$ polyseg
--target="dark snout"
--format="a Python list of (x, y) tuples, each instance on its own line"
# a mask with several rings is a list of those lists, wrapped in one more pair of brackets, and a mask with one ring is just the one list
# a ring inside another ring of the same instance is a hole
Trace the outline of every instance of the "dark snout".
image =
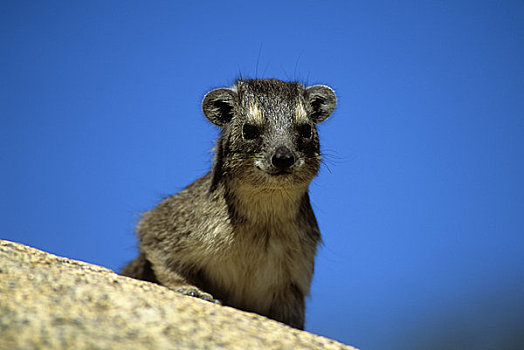
[(281, 146), (276, 149), (274, 154), (272, 158), (271, 159), (272, 164), (281, 171), (284, 171), (291, 167), (295, 162), (295, 157), (289, 148), (285, 146)]

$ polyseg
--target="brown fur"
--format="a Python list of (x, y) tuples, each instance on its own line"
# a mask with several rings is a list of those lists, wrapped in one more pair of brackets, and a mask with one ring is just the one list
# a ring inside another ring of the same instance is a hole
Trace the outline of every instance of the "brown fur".
[[(315, 125), (329, 116), (334, 108), (336, 100), (332, 90), (324, 86), (305, 87), (297, 83), (287, 83), (272, 79), (240, 81), (232, 88), (212, 90), (203, 100), (203, 109), (207, 118), (222, 129), (217, 145), (217, 153), (212, 171), (194, 182), (179, 193), (163, 200), (158, 206), (144, 215), (138, 226), (140, 255), (121, 271), (123, 275), (156, 282), (178, 291), (209, 300), (219, 300), (224, 304), (265, 315), (300, 329), (304, 328), (305, 296), (309, 294), (317, 245), (320, 241), (319, 229), (308, 197), (308, 185), (318, 171), (320, 158), (318, 138)], [(305, 123), (311, 126), (299, 129)], [(252, 128), (246, 131), (246, 123)]]

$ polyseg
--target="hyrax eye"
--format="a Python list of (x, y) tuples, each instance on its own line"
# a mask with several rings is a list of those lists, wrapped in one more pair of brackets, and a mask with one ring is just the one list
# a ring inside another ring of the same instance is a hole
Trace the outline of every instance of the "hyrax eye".
[(254, 125), (250, 124), (244, 124), (242, 130), (242, 134), (244, 139), (248, 140), (252, 140), (256, 138), (260, 135), (260, 131), (258, 127)]
[(312, 128), (310, 124), (301, 124), (298, 129), (299, 133), (302, 138), (310, 138), (312, 135)]

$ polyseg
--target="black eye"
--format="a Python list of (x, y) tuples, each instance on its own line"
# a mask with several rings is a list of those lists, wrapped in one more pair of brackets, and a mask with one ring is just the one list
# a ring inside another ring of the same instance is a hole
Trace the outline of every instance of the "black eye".
[(259, 129), (257, 126), (250, 124), (244, 124), (242, 130), (243, 138), (247, 140), (252, 140), (258, 137), (260, 133)]
[(303, 124), (298, 127), (299, 132), (300, 136), (303, 138), (310, 138), (312, 135), (312, 129), (310, 124)]

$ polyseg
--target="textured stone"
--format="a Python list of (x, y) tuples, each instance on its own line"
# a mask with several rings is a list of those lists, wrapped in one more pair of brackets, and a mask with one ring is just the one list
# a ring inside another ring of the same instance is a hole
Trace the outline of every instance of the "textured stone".
[(0, 349), (322, 349), (355, 349), (335, 341), (306, 332), (297, 330), (255, 314), (248, 313), (181, 295), (161, 286), (120, 276), (106, 268), (53, 255), (21, 244), (0, 240)]

